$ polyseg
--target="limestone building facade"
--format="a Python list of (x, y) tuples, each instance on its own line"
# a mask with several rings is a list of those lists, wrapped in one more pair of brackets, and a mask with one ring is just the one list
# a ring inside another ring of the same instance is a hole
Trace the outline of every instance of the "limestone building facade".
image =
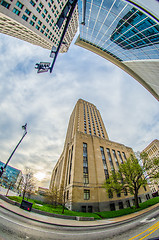
[[(52, 49), (53, 46), (57, 48), (64, 28), (65, 20), (60, 28), (57, 26), (57, 22), (65, 6), (68, 1), (66, 0), (58, 1), (60, 0), (50, 0), (46, 1), (42, 0), (28, 0), (30, 1), (23, 0), (17, 1), (19, 0), (0, 0), (0, 33), (2, 33), (18, 38), (47, 49)], [(78, 27), (78, 7), (76, 6), (72, 17), (66, 33), (64, 39), (63, 43), (60, 49), (60, 52), (66, 52), (68, 49), (74, 37)]]
[[(154, 140), (142, 151), (147, 153), (149, 158), (151, 159), (154, 158), (159, 157), (159, 140), (157, 139)], [(149, 185), (150, 188), (152, 193), (154, 194), (158, 192), (159, 195), (159, 181), (158, 179), (156, 183), (156, 181), (152, 181), (152, 179)]]
[[(63, 151), (58, 161), (53, 170), (50, 185), (50, 190), (56, 187), (64, 189), (65, 195), (66, 205), (69, 209), (77, 211), (89, 212), (109, 210), (118, 210), (133, 205), (133, 196), (129, 194), (120, 194), (122, 195), (113, 194), (113, 196), (108, 196), (105, 189), (103, 187), (104, 182), (109, 176), (109, 172), (114, 169), (118, 171), (119, 164), (125, 161), (133, 151), (131, 148), (116, 142), (110, 141), (99, 111), (96, 106), (86, 101), (79, 99), (76, 104), (70, 118)], [(150, 197), (150, 191), (143, 188), (140, 192), (140, 201), (144, 201)]]

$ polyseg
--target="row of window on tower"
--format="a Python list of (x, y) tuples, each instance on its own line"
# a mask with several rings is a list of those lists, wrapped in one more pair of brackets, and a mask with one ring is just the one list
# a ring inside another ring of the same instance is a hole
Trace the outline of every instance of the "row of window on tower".
[[(50, 40), (56, 44), (58, 45), (58, 38), (39, 20), (37, 22), (37, 16), (33, 15), (32, 14), (32, 19), (30, 19), (29, 24), (32, 26), (36, 25), (35, 26), (35, 28), (43, 34)], [(42, 9), (43, 11), (41, 15), (49, 25), (54, 31), (59, 38), (61, 33), (62, 32), (58, 32), (56, 25), (57, 24), (53, 22), (55, 21), (51, 18), (51, 16), (45, 8), (43, 10), (44, 5), (40, 2), (38, 7), (36, 9), (38, 13), (41, 13)], [(21, 11), (24, 7), (24, 5), (19, 1), (16, 2), (16, 7), (13, 8), (12, 12), (18, 16), (20, 15)], [(27, 22), (32, 13), (29, 9), (26, 8), (24, 14), (22, 14), (22, 19), (26, 21)], [(10, 8), (10, 4), (7, 2), (3, 0), (2, 2), (1, 0), (1, 5), (8, 9)], [(30, 3), (34, 8), (36, 4), (33, 0), (30, 1), (30, 2)], [(52, 12), (54, 12), (57, 7), (55, 6), (57, 5), (53, 5)], [(56, 10), (55, 17), (56, 18), (59, 13), (58, 10)], [(64, 5), (63, 2), (61, 8)], [(36, 0), (37, 3), (38, 0)]]
[[(88, 170), (88, 159), (87, 148), (87, 144), (85, 143), (83, 143), (83, 174), (84, 184), (88, 184), (89, 183)], [(101, 153), (103, 164), (104, 169), (105, 179), (108, 179), (109, 177), (109, 173), (106, 159), (104, 149), (103, 147), (100, 147)], [(113, 148), (112, 151), (114, 157), (114, 161), (116, 165), (116, 168), (119, 169), (119, 162), (118, 160), (117, 155), (117, 153), (121, 163), (122, 165), (123, 161), (120, 151), (119, 152), (118, 150), (116, 155), (116, 152)], [(106, 148), (106, 150), (109, 161), (111, 171), (115, 171), (115, 169), (111, 154), (110, 149), (108, 148)], [(126, 161), (126, 156), (124, 152), (122, 152), (123, 157)]]
[[(126, 157), (125, 152), (122, 152), (123, 157), (122, 159), (121, 152), (119, 151), (118, 150), (116, 155), (116, 152), (113, 148), (112, 151), (113, 155), (117, 170), (119, 170), (119, 160), (118, 162), (117, 153), (120, 160), (120, 163), (123, 164), (123, 158), (126, 160)], [(106, 181), (109, 177), (108, 169), (105, 155), (104, 150), (104, 148), (102, 147), (100, 147), (102, 158), (104, 169), (105, 177)], [(115, 171), (115, 169), (114, 164), (112, 160), (112, 156), (109, 148), (106, 148), (106, 150), (108, 157), (111, 171)]]
[[(87, 106), (87, 116), (88, 122), (89, 134), (92, 135), (92, 131), (91, 126), (92, 124), (93, 130), (93, 134), (96, 135), (97, 135), (95, 127), (95, 123), (96, 124), (97, 132), (98, 132), (98, 136), (101, 137), (101, 135), (102, 132), (102, 137), (105, 138), (104, 132), (102, 126), (97, 110), (96, 112), (93, 107), (86, 105), (86, 107), (85, 108), (85, 103), (83, 103), (84, 119), (84, 133), (88, 134), (87, 133), (87, 129), (86, 118), (86, 108)], [(90, 119), (90, 114), (91, 116), (91, 122)], [(101, 132), (100, 134), (100, 129), (101, 131)], [(99, 121), (99, 126), (98, 124)], [(94, 115), (94, 119), (93, 117)], [(97, 120), (98, 118), (98, 122)]]

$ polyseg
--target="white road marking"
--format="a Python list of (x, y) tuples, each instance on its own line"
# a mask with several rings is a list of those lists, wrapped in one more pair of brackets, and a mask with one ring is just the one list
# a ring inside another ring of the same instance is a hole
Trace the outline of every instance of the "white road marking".
[(144, 223), (148, 223), (152, 222), (156, 220), (157, 219), (153, 218), (149, 220), (146, 218), (142, 220), (139, 222)]

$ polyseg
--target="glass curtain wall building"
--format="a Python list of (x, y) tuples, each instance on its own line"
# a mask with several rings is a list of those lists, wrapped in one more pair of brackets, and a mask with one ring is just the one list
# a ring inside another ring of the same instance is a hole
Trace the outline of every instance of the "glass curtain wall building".
[[(76, 44), (94, 52), (114, 63), (127, 72), (137, 80), (145, 87), (159, 100), (159, 83), (158, 78), (159, 70), (159, 23), (157, 14), (153, 14), (149, 12), (141, 6), (131, 1), (121, 0), (86, 0), (86, 2), (79, 0), (79, 8), (80, 34), (76, 42)], [(159, 13), (159, 2), (156, 1), (156, 5)]]
[[(0, 178), (0, 183), (5, 187), (7, 188), (10, 187), (10, 189), (16, 188), (16, 184), (17, 186), (22, 176), (22, 172), (18, 169), (15, 168), (8, 165), (7, 164), (6, 170), (3, 174), (1, 180)], [(4, 167), (5, 164), (4, 163), (0, 161), (0, 167)]]

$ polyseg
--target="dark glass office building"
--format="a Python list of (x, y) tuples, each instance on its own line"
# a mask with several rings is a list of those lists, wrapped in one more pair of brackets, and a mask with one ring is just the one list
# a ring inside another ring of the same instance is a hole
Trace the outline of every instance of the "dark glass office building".
[[(13, 185), (16, 184), (16, 183), (18, 179), (18, 177), (22, 176), (21, 175), (21, 171), (15, 168), (8, 165), (7, 165), (6, 169), (2, 176), (2, 185), (5, 187), (7, 187), (12, 183), (11, 189), (13, 189)], [(0, 161), (0, 167), (4, 167), (5, 164), (4, 163)]]
[(141, 48), (153, 45), (154, 44), (159, 44), (159, 25), (156, 25), (156, 24), (153, 20), (149, 18), (143, 13), (134, 8), (132, 8), (119, 22), (117, 25), (110, 38), (110, 40), (117, 44), (124, 49), (134, 49)]

